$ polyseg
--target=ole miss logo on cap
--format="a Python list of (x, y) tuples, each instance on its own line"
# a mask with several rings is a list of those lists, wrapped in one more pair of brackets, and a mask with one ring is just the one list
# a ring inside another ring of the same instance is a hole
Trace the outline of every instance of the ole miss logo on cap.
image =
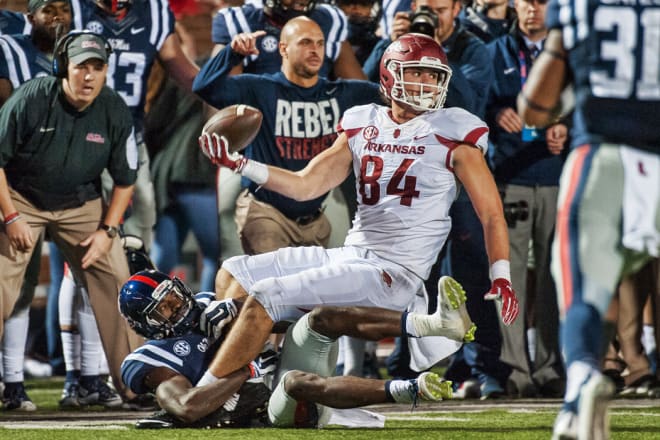
[(91, 48), (99, 50), (101, 50), (101, 48), (100, 46), (96, 41), (92, 40), (85, 40), (87, 41), (82, 41), (81, 46), (83, 48)]

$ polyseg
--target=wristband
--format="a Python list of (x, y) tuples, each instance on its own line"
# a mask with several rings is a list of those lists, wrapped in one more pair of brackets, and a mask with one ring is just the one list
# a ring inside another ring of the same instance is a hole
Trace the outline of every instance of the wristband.
[(242, 162), (237, 169), (240, 174), (256, 183), (256, 184), (261, 186), (267, 182), (269, 175), (268, 167), (264, 164), (253, 160), (244, 159), (240, 162)]
[(490, 270), (491, 280), (495, 280), (499, 278), (505, 279), (510, 282), (511, 278), (510, 271), (510, 261), (501, 259), (503, 260), (498, 260), (494, 262), (491, 266)]
[(19, 212), (15, 212), (8, 215), (4, 218), (4, 224), (7, 225), (8, 225), (15, 222), (16, 221), (20, 218), (20, 216)]
[(199, 387), (217, 382), (218, 380), (220, 380), (207, 370), (197, 383), (197, 384), (194, 386)]

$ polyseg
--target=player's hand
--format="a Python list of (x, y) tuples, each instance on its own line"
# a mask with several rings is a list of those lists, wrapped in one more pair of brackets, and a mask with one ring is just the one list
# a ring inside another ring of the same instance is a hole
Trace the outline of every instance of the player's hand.
[(29, 252), (35, 244), (32, 235), (32, 231), (30, 225), (22, 218), (20, 218), (5, 226), (5, 231), (12, 246), (13, 246), (20, 252)]
[(224, 300), (211, 301), (201, 314), (200, 319), (200, 328), (203, 334), (208, 337), (216, 340), (220, 337), (225, 326), (232, 322), (238, 312), (233, 299), (226, 299)]
[(511, 285), (510, 281), (503, 278), (493, 280), (491, 288), (484, 296), (484, 300), (496, 300), (500, 302), (501, 310), (501, 314), (502, 322), (506, 325), (511, 325), (519, 314), (519, 302)]
[(203, 133), (198, 139), (199, 145), (203, 153), (210, 159), (212, 163), (218, 166), (223, 166), (235, 171), (239, 168), (244, 160), (243, 156), (239, 154), (229, 154), (228, 149), (228, 140), (223, 136), (219, 136), (216, 134)]
[(546, 129), (546, 142), (548, 146), (548, 149), (551, 154), (556, 155), (560, 154), (564, 148), (565, 145), (568, 138), (568, 129), (566, 125), (559, 123), (551, 126)]
[(259, 51), (256, 45), (256, 40), (260, 37), (266, 35), (266, 32), (263, 30), (253, 32), (249, 33), (241, 33), (236, 35), (232, 40), (230, 44), (233, 51), (241, 55), (245, 56), (254, 55), (258, 55)]
[(257, 358), (248, 365), (250, 372), (250, 378), (258, 378), (274, 372), (277, 367), (279, 356), (270, 343), (268, 343), (264, 346), (264, 350), (257, 356)]

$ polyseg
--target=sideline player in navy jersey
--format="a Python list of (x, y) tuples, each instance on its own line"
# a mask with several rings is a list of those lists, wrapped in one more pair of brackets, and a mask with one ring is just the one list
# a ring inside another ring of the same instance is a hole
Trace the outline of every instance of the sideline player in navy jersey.
[(282, 28), (289, 19), (299, 16), (308, 16), (320, 26), (326, 41), (323, 64), (320, 74), (326, 77), (332, 76), (342, 78), (367, 79), (364, 74), (347, 39), (348, 25), (346, 17), (340, 9), (328, 4), (320, 4), (314, 0), (266, 0), (262, 9), (250, 4), (240, 7), (226, 8), (219, 11), (213, 21), (212, 39), (216, 46), (216, 52), (231, 42), (237, 35), (263, 30), (264, 34), (259, 36), (255, 45), (256, 51), (245, 58), (241, 64), (234, 67), (232, 74), (244, 72), (258, 74), (279, 72), (282, 62), (278, 46)]
[[(301, 16), (290, 20), (282, 30), (279, 50), (282, 55), (281, 72), (269, 74), (246, 74), (229, 76), (231, 68), (241, 63), (244, 58), (257, 51), (258, 40), (264, 31), (236, 35), (230, 44), (205, 64), (194, 82), (194, 90), (208, 103), (218, 108), (237, 103), (248, 104), (261, 110), (264, 117), (261, 129), (245, 153), (247, 157), (295, 171), (301, 169), (314, 157), (329, 147), (337, 137), (336, 126), (345, 110), (355, 105), (381, 101), (377, 85), (366, 81), (348, 80), (330, 81), (318, 74), (322, 64), (325, 39), (320, 27), (310, 18)], [(239, 196), (237, 203), (237, 223), (240, 218), (239, 230), (244, 250), (249, 254), (261, 253), (290, 245), (313, 244), (326, 246), (330, 235), (330, 224), (320, 208), (327, 194), (306, 202), (298, 202), (271, 191), (259, 190), (257, 184), (243, 180), (248, 192)]]
[(562, 323), (561, 337), (567, 368), (567, 388), (563, 406), (555, 422), (553, 439), (609, 439), (606, 413), (608, 401), (614, 391), (613, 383), (600, 372), (604, 343), (609, 337), (603, 334), (603, 318), (622, 276), (636, 272), (651, 258), (660, 256), (660, 127), (656, 113), (660, 106), (660, 87), (658, 37), (660, 33), (660, 7), (655, 2), (616, 2), (600, 0), (553, 2), (548, 7), (547, 23), (550, 30), (544, 49), (534, 66), (518, 101), (518, 108), (525, 122), (531, 125), (550, 124), (559, 108), (560, 95), (569, 77), (574, 84), (575, 106), (572, 150), (564, 167), (560, 183), (557, 224), (553, 249), (553, 274), (558, 291)]
[[(400, 327), (406, 320), (402, 313), (384, 309), (355, 307), (321, 307), (305, 315), (289, 328), (278, 363), (275, 352), (265, 350), (250, 364), (249, 369), (243, 369), (223, 379), (204, 385), (208, 375), (205, 371), (222, 340), (223, 328), (231, 324), (241, 303), (230, 299), (215, 301), (215, 294), (206, 292), (195, 295), (179, 280), (156, 271), (142, 271), (132, 276), (125, 284), (120, 293), (119, 305), (121, 312), (135, 331), (151, 340), (128, 356), (122, 364), (122, 378), (133, 390), (141, 392), (155, 391), (162, 408), (180, 420), (191, 423), (220, 408), (248, 377), (262, 377), (277, 367), (272, 384), (275, 388), (268, 409), (270, 422), (277, 426), (318, 427), (325, 423), (331, 414), (324, 406), (315, 406), (313, 402), (337, 408), (347, 408), (385, 402), (414, 403), (417, 399), (437, 401), (451, 397), (451, 385), (432, 373), (422, 373), (415, 380), (387, 381), (350, 377), (330, 378), (335, 367), (337, 351), (336, 337), (346, 334), (374, 340), (407, 332)], [(409, 314), (424, 330), (418, 336), (441, 333), (461, 341), (466, 330), (463, 312), (451, 304), (461, 294), (460, 285), (448, 281), (440, 299), (442, 311), (434, 314)], [(294, 414), (300, 414), (297, 408), (304, 401), (312, 403), (308, 414), (318, 413), (317, 420), (294, 420)], [(182, 426), (181, 422), (168, 418), (154, 417), (141, 423), (145, 427), (168, 427), (166, 423)], [(244, 397), (239, 397), (239, 407)]]
[(33, 0), (28, 3), (29, 13), (26, 20), (30, 25), (30, 32), (26, 34), (19, 32), (12, 33), (6, 32), (0, 36), (0, 106), (6, 101), (11, 94), (18, 86), (35, 77), (48, 75), (52, 74), (52, 63), (51, 58), (58, 31), (59, 33), (68, 33), (71, 21), (71, 12), (68, 0)]
[(16, 12), (4, 9), (0, 9), (0, 35), (7, 34), (29, 34), (31, 30), (31, 25), (26, 15)]
[(154, 62), (158, 57), (167, 71), (185, 90), (191, 90), (193, 80), (199, 69), (184, 53), (177, 37), (174, 33), (174, 18), (166, 0), (71, 0), (74, 17), (73, 28), (90, 30), (105, 36), (114, 48), (109, 60), (108, 86), (117, 91), (127, 104), (133, 115), (137, 139), (140, 150), (140, 169), (132, 206), (132, 214), (123, 225), (124, 232), (142, 237), (148, 250), (152, 240), (152, 229), (155, 222), (155, 204), (153, 188), (149, 174), (149, 159), (143, 139), (143, 121), (148, 79)]

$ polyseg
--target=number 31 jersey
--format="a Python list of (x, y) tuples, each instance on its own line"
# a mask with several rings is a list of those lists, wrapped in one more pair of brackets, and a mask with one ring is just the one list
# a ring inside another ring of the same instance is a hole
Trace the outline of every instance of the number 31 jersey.
[(470, 144), (486, 152), (488, 140), (488, 128), (479, 118), (460, 108), (447, 108), (422, 114), (403, 124), (398, 124), (391, 119), (389, 108), (373, 104), (353, 108), (345, 113), (338, 129), (346, 133), (352, 154), (357, 190), (358, 208), (353, 225), (344, 244), (367, 248), (384, 258), (404, 266), (425, 280), (450, 230), (451, 224), (449, 209), (457, 194), (458, 186), (453, 171), (452, 151), (462, 144)]

